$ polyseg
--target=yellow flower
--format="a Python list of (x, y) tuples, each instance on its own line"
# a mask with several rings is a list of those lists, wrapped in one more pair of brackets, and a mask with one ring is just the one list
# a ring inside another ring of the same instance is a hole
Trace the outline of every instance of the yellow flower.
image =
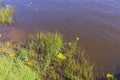
[(15, 58), (16, 57), (16, 53), (14, 53), (16, 52), (12, 53), (11, 52), (10, 57)]
[(58, 53), (57, 56), (59, 59), (64, 60), (66, 59), (66, 55), (65, 57), (62, 53)]
[(27, 61), (27, 65), (32, 66), (32, 62), (31, 61)]
[(112, 78), (113, 76), (113, 75), (108, 73), (106, 76), (108, 78)]

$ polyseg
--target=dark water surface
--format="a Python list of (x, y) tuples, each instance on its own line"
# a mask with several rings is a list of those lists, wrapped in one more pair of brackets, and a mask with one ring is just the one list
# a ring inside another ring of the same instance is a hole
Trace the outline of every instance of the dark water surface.
[(37, 31), (42, 31), (46, 30), (51, 32), (58, 31), (67, 38), (69, 39), (74, 38), (77, 36), (81, 37), (80, 38), (80, 45), (86, 50), (86, 54), (89, 60), (95, 63), (98, 72), (105, 72), (110, 73), (108, 72), (120, 73), (120, 25), (120, 0), (5, 0), (5, 3), (10, 4), (11, 4), (16, 7), (17, 15), (17, 22), (13, 25), (18, 27), (29, 28), (27, 29), (33, 31), (39, 30)]

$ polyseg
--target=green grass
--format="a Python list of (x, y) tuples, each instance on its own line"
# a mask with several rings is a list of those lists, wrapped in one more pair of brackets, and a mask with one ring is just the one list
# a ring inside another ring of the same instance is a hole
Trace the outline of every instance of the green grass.
[[(73, 39), (72, 41), (66, 42), (59, 33), (38, 33), (34, 34), (31, 34), (26, 38), (24, 42), (16, 44), (11, 44), (13, 43), (9, 41), (4, 43), (1, 42), (0, 45), (0, 79), (5, 80), (97, 80), (102, 80), (102, 78), (97, 79), (97, 77), (95, 77), (94, 68), (94, 66), (87, 61), (84, 55), (85, 53), (85, 51), (81, 48), (78, 45), (79, 38)], [(105, 76), (106, 80), (117, 80), (113, 74), (107, 74), (107, 76)]]
[(1, 56), (0, 59), (0, 80), (39, 80), (37, 75), (36, 72), (33, 72), (32, 69), (31, 70), (28, 66), (24, 65), (24, 63), (19, 59), (15, 59), (15, 60), (8, 56)]
[(25, 64), (22, 60), (23, 59), (17, 58), (17, 54), (15, 48), (17, 45), (14, 45), (10, 42), (6, 42), (4, 43), (0, 43), (0, 80), (40, 80), (38, 77), (36, 72), (31, 69), (31, 68), (26, 65)]
[[(28, 55), (26, 59), (23, 59), (24, 62), (27, 58), (27, 60), (31, 61), (32, 65), (32, 69), (33, 67), (38, 73), (42, 79), (43, 80), (47, 79), (50, 80), (63, 80), (67, 79), (72, 80), (83, 80), (87, 79), (88, 80), (92, 80), (94, 79), (93, 66), (86, 62), (87, 61), (83, 55), (84, 52), (83, 52), (81, 48), (79, 48), (77, 44), (79, 39), (80, 38), (76, 38), (75, 40), (68, 42), (64, 42), (62, 36), (60, 34), (56, 33), (52, 34), (53, 33), (37, 33), (35, 34), (29, 35), (29, 36), (21, 46), (21, 47), (18, 48), (18, 54), (20, 51), (20, 54), (24, 54), (25, 57), (25, 52)], [(31, 68), (31, 65), (30, 66)]]
[[(0, 43), (0, 79), (5, 80), (35, 80), (33, 79), (40, 80), (102, 80), (101, 78), (97, 79), (96, 79), (94, 71), (94, 66), (87, 61), (84, 55), (85, 53), (85, 51), (81, 48), (78, 45), (79, 38), (73, 39), (72, 41), (66, 42), (59, 33), (38, 33), (34, 34), (31, 34), (26, 38), (24, 42), (16, 44), (13, 45), (12, 43), (8, 42), (4, 43)], [(107, 74), (107, 76), (105, 76), (106, 80), (117, 80), (113, 74)], [(29, 74), (26, 73), (28, 72)]]
[(29, 35), (29, 36), (26, 40), (24, 44), (28, 49), (32, 49), (36, 51), (38, 52), (36, 53), (42, 54), (43, 53), (47, 55), (54, 54), (58, 53), (62, 47), (63, 45), (63, 41), (61, 36), (59, 35), (61, 34), (55, 33), (57, 34), (45, 33), (47, 34), (41, 33), (37, 33), (33, 35)]
[(5, 5), (7, 6), (1, 9), (0, 10), (0, 24), (6, 25), (7, 24), (12, 24), (14, 21), (14, 9), (8, 5)]

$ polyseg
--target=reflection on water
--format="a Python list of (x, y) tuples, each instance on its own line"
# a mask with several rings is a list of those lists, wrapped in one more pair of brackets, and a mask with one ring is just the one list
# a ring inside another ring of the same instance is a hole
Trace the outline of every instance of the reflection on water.
[(56, 30), (60, 32), (69, 39), (71, 38), (75, 38), (76, 36), (80, 36), (80, 43), (86, 51), (86, 55), (87, 55), (90, 61), (94, 62), (97, 67), (99, 72), (111, 72), (115, 71), (116, 73), (120, 71), (120, 62), (119, 64), (120, 56), (120, 0), (5, 0), (5, 3), (10, 4), (11, 4), (16, 7), (18, 20), (14, 26), (20, 26), (28, 28), (32, 31), (39, 30), (56, 31)]

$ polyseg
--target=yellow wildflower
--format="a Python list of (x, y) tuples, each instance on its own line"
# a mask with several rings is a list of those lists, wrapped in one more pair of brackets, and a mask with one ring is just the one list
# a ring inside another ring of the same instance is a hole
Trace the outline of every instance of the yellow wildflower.
[(65, 57), (62, 53), (58, 53), (57, 56), (59, 59), (64, 60), (66, 59), (66, 55)]
[(32, 64), (33, 66), (32, 61), (27, 61), (27, 65), (32, 66)]
[(12, 53), (11, 52), (10, 57), (15, 58), (16, 57), (16, 53), (14, 53), (16, 52)]
[(108, 78), (112, 78), (114, 76), (111, 74), (107, 74), (106, 77)]

